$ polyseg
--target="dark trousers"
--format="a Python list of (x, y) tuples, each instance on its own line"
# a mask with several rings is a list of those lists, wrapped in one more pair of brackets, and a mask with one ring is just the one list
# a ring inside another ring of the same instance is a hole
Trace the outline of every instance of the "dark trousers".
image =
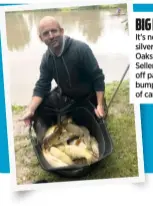
[[(82, 106), (87, 107), (92, 109), (97, 107), (97, 100), (96, 93), (94, 92), (83, 98), (75, 100), (63, 94), (62, 93), (59, 87), (57, 87), (53, 90), (46, 96), (41, 104), (36, 111), (36, 117), (40, 117), (46, 121), (49, 121), (51, 115), (52, 116), (53, 116), (59, 113), (64, 113), (68, 110), (72, 109), (78, 106)], [(104, 98), (104, 104), (105, 110), (107, 113), (107, 108), (106, 101)]]

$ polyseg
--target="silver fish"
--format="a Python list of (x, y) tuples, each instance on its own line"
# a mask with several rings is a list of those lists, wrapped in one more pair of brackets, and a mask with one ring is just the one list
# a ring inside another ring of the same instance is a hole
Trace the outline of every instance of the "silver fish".
[(93, 162), (93, 157), (91, 152), (85, 148), (79, 147), (75, 145), (64, 145), (59, 148), (69, 156), (73, 159), (71, 160), (77, 159), (84, 158), (86, 159), (88, 164), (91, 164), (92, 160)]
[(83, 131), (79, 126), (75, 124), (70, 123), (65, 126), (66, 131), (67, 131), (74, 134), (78, 136), (83, 136), (84, 135)]
[(68, 165), (72, 165), (73, 163), (72, 159), (67, 155), (59, 149), (55, 147), (51, 147), (50, 149), (50, 153), (55, 157), (57, 158)]
[(91, 146), (93, 153), (96, 158), (99, 158), (99, 150), (98, 143), (95, 137), (91, 137)]
[(60, 160), (52, 155), (51, 155), (49, 151), (43, 149), (42, 151), (45, 158), (48, 163), (53, 167), (57, 168), (61, 167), (65, 167), (69, 165), (65, 163)]

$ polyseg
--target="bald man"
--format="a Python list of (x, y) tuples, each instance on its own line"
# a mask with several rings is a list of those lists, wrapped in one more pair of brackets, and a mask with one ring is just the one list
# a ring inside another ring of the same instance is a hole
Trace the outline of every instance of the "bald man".
[(81, 101), (90, 96), (91, 96), (92, 102), (95, 106), (95, 114), (99, 117), (104, 117), (105, 113), (104, 108), (104, 92), (105, 88), (104, 77), (102, 69), (100, 69), (96, 59), (94, 56), (92, 51), (88, 45), (82, 41), (76, 40), (64, 35), (64, 30), (56, 19), (50, 16), (46, 16), (40, 21), (38, 29), (39, 36), (41, 41), (46, 44), (47, 48), (46, 52), (43, 55), (40, 67), (40, 76), (38, 80), (35, 85), (33, 92), (32, 100), (29, 105), (26, 113), (22, 120), (24, 120), (28, 125), (30, 120), (35, 113), (37, 108), (41, 108), (47, 101), (48, 106), (54, 107), (58, 106), (59, 101), (53, 94), (51, 90), (51, 83), (54, 78), (58, 86), (57, 90), (61, 97), (67, 97), (70, 99), (77, 101)]

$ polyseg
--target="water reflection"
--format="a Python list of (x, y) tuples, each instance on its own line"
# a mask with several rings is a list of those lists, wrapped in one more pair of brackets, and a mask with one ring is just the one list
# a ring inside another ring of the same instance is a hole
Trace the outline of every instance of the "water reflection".
[[(36, 26), (37, 27), (39, 23), (40, 20), (45, 16), (55, 16), (56, 18), (56, 13), (58, 12), (54, 11), (50, 10), (52, 9), (46, 9), (44, 10), (40, 10), (32, 11), (28, 12), (28, 19), (31, 26), (31, 28)], [(58, 17), (57, 20), (59, 20)]]
[[(123, 37), (126, 37), (127, 35), (121, 22), (125, 17), (121, 17), (111, 16), (111, 13), (115, 11), (91, 10), (69, 11), (65, 12), (48, 10), (33, 11), (25, 12), (23, 16), (21, 13), (9, 13), (6, 15), (6, 19), (7, 37), (8, 47), (10, 51), (15, 50), (19, 50), (24, 49), (26, 45), (30, 44), (34, 41), (32, 32), (37, 32), (37, 27), (40, 21), (44, 16), (51, 15), (55, 17), (61, 24), (64, 29), (66, 34), (70, 36), (84, 41), (90, 45), (93, 49), (98, 50), (97, 45), (104, 42), (104, 46), (106, 42), (102, 40), (107, 37), (107, 45), (109, 42), (108, 36), (113, 43), (113, 44), (118, 41), (122, 41)], [(121, 32), (113, 38), (110, 38), (112, 36), (112, 32)]]
[(103, 26), (103, 19), (101, 19), (101, 14), (100, 16), (101, 10), (93, 11), (94, 10), (68, 11), (65, 12), (48, 10), (46, 11), (38, 11), (30, 13), (29, 17), (30, 25), (33, 26), (38, 25), (40, 20), (40, 19), (47, 15), (50, 15), (55, 17), (61, 24), (67, 34), (72, 33), (75, 28), (77, 28), (82, 35), (82, 36), (86, 37), (86, 40), (91, 42), (95, 44), (101, 34)]
[(18, 13), (14, 14), (8, 13), (6, 16), (6, 24), (7, 38), (7, 42), (9, 50), (13, 51), (14, 50), (23, 50), (25, 46), (29, 44), (30, 42), (30, 29), (28, 27), (27, 23), (25, 19), (21, 13)]
[(83, 10), (81, 14), (79, 17), (79, 28), (82, 32), (84, 37), (85, 36), (87, 39), (87, 41), (94, 43), (96, 43), (102, 32), (104, 21), (103, 23), (104, 19), (100, 17), (102, 16), (100, 15), (101, 11), (99, 10), (98, 10), (94, 12), (90, 11), (83, 12)]

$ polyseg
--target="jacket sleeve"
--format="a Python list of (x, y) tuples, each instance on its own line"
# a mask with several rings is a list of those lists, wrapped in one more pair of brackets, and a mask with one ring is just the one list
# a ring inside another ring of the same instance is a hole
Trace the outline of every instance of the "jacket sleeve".
[(90, 47), (86, 44), (84, 44), (84, 48), (82, 50), (83, 53), (82, 58), (84, 67), (90, 76), (92, 80), (95, 91), (104, 91), (105, 89), (105, 84), (104, 79), (105, 81), (105, 75), (104, 77), (103, 71), (99, 66), (97, 61)]
[(44, 54), (41, 61), (40, 68), (40, 74), (39, 78), (36, 83), (33, 91), (33, 96), (38, 96), (44, 98), (44, 96), (48, 94), (51, 89), (52, 73), (50, 68), (49, 70), (48, 63), (46, 57), (46, 55)]

